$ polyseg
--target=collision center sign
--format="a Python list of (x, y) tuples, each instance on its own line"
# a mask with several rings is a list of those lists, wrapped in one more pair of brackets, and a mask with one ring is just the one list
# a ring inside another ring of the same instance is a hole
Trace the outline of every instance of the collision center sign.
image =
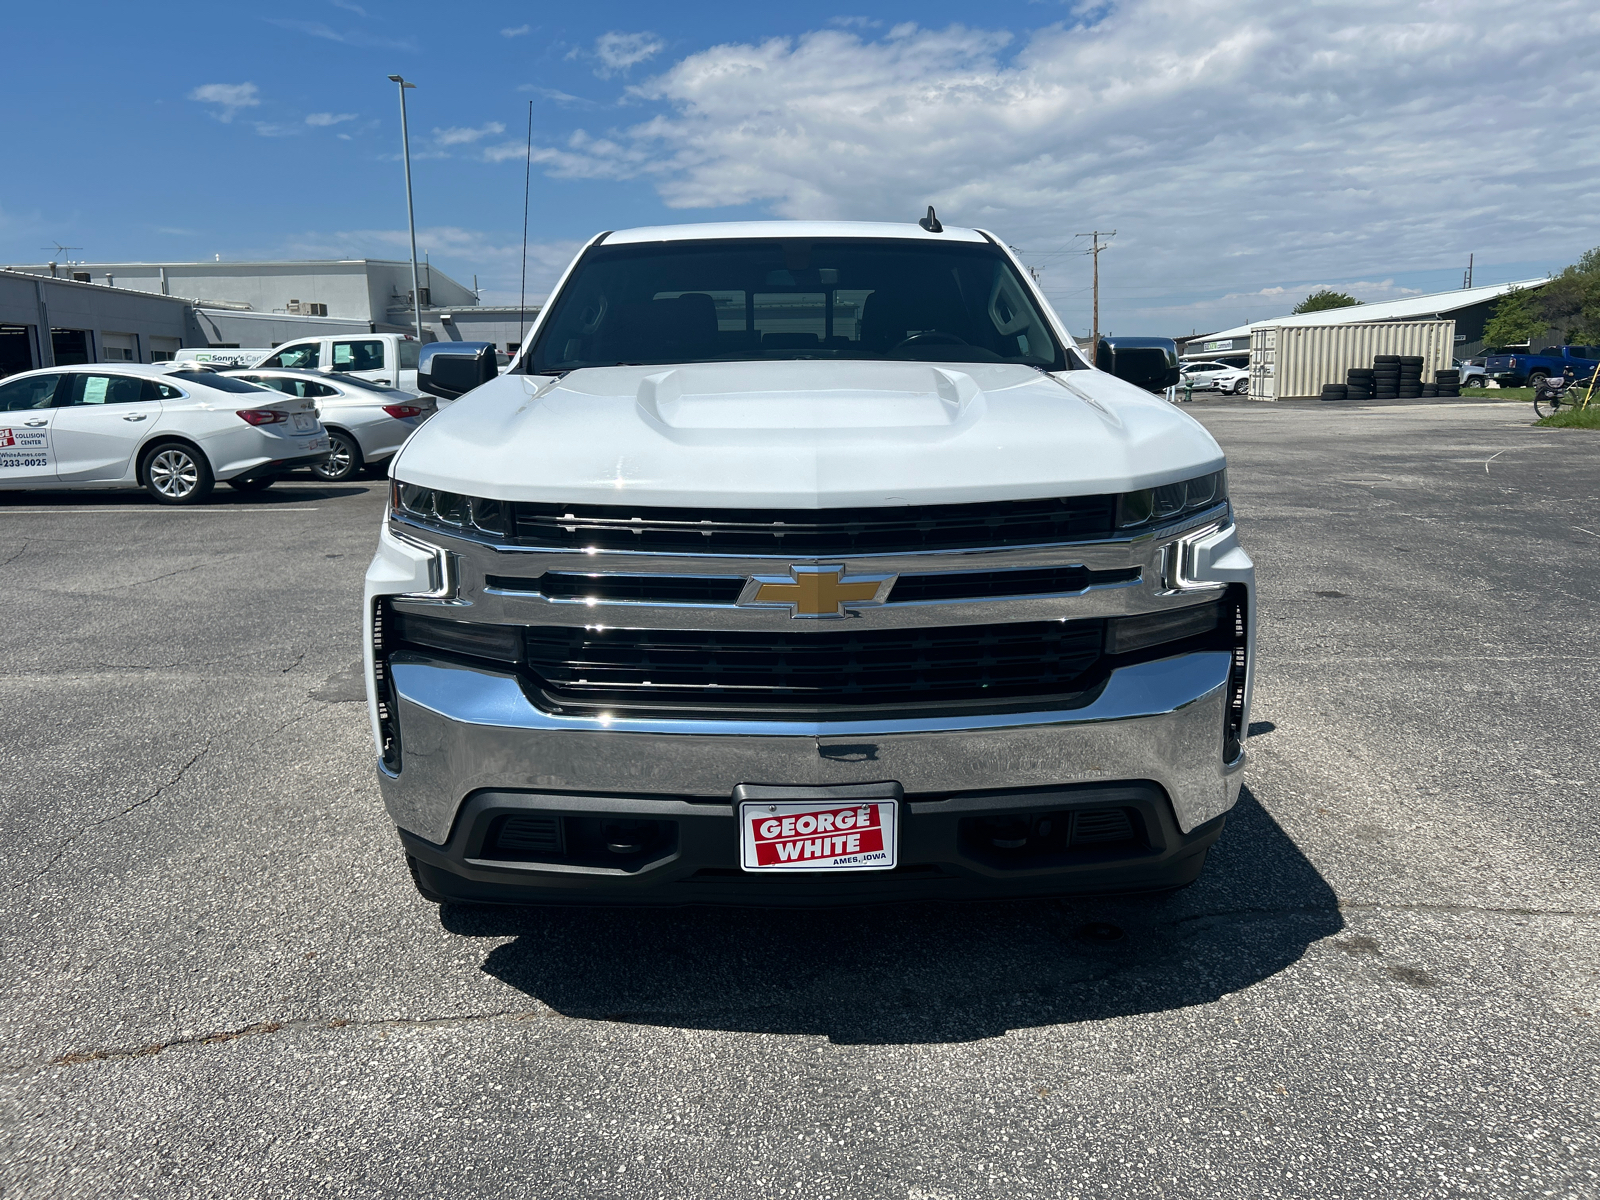
[(883, 870), (895, 867), (897, 844), (897, 803), (891, 799), (842, 802), (795, 801), (791, 802), (747, 801), (740, 804), (742, 866), (745, 871), (816, 871)]

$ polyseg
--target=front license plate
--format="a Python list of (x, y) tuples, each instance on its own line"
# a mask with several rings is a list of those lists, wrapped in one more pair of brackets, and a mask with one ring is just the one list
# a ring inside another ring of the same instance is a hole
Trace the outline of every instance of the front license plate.
[(310, 414), (292, 414), (292, 429), (297, 433), (311, 432), (316, 427), (316, 417)]
[(746, 871), (848, 871), (893, 869), (897, 858), (897, 803), (889, 798), (846, 802), (820, 801), (743, 801), (740, 805), (742, 867)]

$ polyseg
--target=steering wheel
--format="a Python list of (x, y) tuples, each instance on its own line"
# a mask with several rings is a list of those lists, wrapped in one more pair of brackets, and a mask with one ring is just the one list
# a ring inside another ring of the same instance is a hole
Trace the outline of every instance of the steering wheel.
[(893, 353), (905, 347), (921, 344), (930, 345), (956, 345), (965, 346), (971, 344), (957, 335), (938, 330), (930, 330), (916, 333), (904, 339), (891, 348), (889, 352)]

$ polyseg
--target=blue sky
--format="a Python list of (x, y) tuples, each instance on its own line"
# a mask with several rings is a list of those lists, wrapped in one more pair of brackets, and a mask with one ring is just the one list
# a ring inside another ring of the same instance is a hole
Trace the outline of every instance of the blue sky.
[[(92, 261), (405, 255), (405, 218), (394, 72), (417, 80), (410, 111), (419, 241), (434, 263), (499, 303), (516, 298), (528, 101), (533, 103), (530, 293), (542, 293), (580, 240), (605, 227), (765, 216), (913, 219), (931, 200), (948, 222), (986, 226), (1024, 250), (1070, 325), (1087, 330), (1089, 267), (1076, 232), (1119, 230), (1102, 263), (1102, 327), (1134, 334), (1201, 332), (1284, 311), (1314, 286), (1340, 287), (1370, 301), (1458, 286), (1470, 251), (1481, 283), (1546, 274), (1600, 241), (1600, 141), (1592, 133), (1599, 92), (1600, 8), (1562, 0), (1524, 5), (1514, 26), (1495, 0), (1362, 0), (1284, 5), (1280, 0), (1131, 0), (1100, 4), (744, 4), (436, 5), (307, 0), (302, 3), (10, 6), (0, 96), (8, 115), (6, 170), (0, 177), (0, 262), (42, 262), (57, 241)], [(1550, 69), (1550, 29), (1562, 29), (1560, 71)]]

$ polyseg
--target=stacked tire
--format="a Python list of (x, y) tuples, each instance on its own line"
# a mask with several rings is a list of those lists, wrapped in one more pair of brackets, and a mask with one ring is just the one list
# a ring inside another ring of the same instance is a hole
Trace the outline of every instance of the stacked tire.
[(1406, 399), (1419, 398), (1422, 394), (1422, 375), (1424, 363), (1423, 355), (1404, 355), (1399, 357), (1399, 383), (1398, 392), (1399, 398)]
[(1374, 370), (1370, 368), (1350, 368), (1347, 372), (1345, 398), (1352, 400), (1369, 400), (1373, 397), (1374, 385)]
[(1320, 400), (1327, 401), (1343, 400), (1348, 398), (1348, 390), (1347, 385), (1329, 383), (1322, 386)]
[(1440, 397), (1460, 397), (1460, 369), (1439, 369), (1435, 374), (1435, 382), (1436, 395)]
[(1400, 375), (1400, 355), (1376, 355), (1372, 370), (1374, 399), (1395, 399), (1399, 395)]

